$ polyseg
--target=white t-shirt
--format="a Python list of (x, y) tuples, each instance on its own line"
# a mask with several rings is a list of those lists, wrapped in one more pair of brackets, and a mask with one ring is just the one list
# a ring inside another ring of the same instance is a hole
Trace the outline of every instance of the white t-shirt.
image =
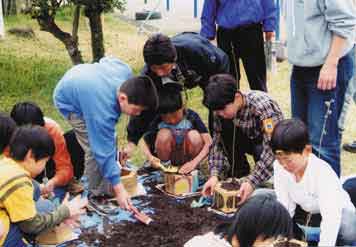
[(309, 157), (306, 169), (301, 181), (296, 182), (295, 176), (284, 169), (277, 160), (274, 163), (274, 184), (277, 198), (287, 209), (293, 218), (297, 204), (306, 211), (312, 213), (320, 213), (322, 217), (321, 226), (320, 224), (321, 232), (319, 246), (334, 246), (336, 241), (340, 226), (342, 213), (342, 209), (348, 209), (355, 213), (355, 208), (352, 203), (348, 194), (343, 188), (340, 180), (330, 166), (326, 162), (311, 154)]

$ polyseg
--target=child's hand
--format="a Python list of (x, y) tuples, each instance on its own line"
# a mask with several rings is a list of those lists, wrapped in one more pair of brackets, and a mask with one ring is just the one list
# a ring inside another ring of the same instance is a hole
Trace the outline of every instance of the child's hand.
[(188, 174), (196, 168), (197, 164), (195, 162), (191, 161), (188, 162), (187, 162), (179, 169), (179, 173), (182, 174)]
[(152, 155), (148, 158), (148, 160), (149, 162), (153, 168), (159, 169), (160, 167), (160, 159)]
[(46, 184), (41, 184), (40, 189), (41, 187), (41, 194), (43, 195), (47, 195), (53, 192), (55, 187), (54, 181), (53, 180), (49, 180)]
[(70, 213), (70, 217), (69, 218), (77, 217), (78, 216), (85, 213), (86, 211), (86, 206), (88, 205), (88, 201), (87, 198), (82, 198), (81, 195), (76, 196), (76, 197), (69, 201), (69, 194), (67, 193), (64, 199), (62, 204), (68, 207)]
[(213, 195), (213, 191), (215, 187), (218, 182), (218, 177), (214, 176), (213, 176), (211, 177), (210, 177), (208, 181), (204, 184), (202, 192), (203, 196), (211, 196)]

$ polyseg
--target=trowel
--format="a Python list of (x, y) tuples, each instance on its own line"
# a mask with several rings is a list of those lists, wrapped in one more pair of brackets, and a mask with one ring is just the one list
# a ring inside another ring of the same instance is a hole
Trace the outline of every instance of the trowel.
[(140, 212), (136, 207), (132, 206), (131, 205), (131, 209), (133, 213), (133, 216), (139, 221), (147, 225), (149, 225), (153, 220), (153, 219), (149, 217), (149, 216), (144, 213)]

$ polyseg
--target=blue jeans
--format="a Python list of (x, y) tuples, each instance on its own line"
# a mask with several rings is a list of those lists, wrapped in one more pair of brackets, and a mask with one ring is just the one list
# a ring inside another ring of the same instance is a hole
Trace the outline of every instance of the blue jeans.
[[(322, 91), (317, 88), (317, 84), (319, 77), (321, 66), (313, 67), (305, 67), (293, 66), (291, 78), (291, 97), (292, 117), (300, 119), (306, 123), (308, 127), (310, 138), (314, 153), (318, 156), (319, 154), (322, 159), (329, 163), (338, 176), (340, 176), (340, 152), (341, 136), (338, 127), (338, 121), (344, 101), (345, 92), (349, 82), (353, 75), (353, 58), (353, 50), (339, 60), (337, 75), (336, 89)], [(326, 102), (330, 102), (330, 114), (324, 122), (327, 111), (327, 106)], [(326, 127), (323, 129), (324, 123)], [(322, 142), (320, 142), (322, 136)]]

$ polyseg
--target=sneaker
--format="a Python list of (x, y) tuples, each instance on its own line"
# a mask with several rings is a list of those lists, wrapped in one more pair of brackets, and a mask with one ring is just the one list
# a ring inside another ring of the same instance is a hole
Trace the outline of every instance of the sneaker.
[(356, 153), (356, 141), (352, 141), (354, 142), (344, 144), (343, 147), (344, 150), (352, 153)]

